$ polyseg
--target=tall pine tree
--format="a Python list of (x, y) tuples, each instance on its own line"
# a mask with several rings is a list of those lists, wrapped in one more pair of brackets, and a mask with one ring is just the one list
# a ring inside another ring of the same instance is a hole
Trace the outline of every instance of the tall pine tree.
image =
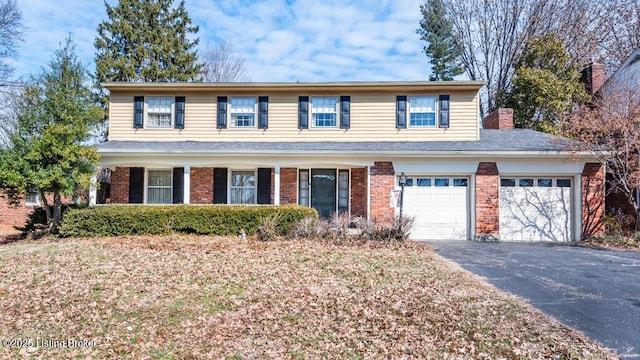
[(451, 81), (454, 77), (463, 73), (463, 70), (459, 63), (459, 52), (452, 40), (452, 23), (448, 20), (445, 6), (441, 0), (427, 0), (425, 4), (420, 6), (423, 17), (420, 22), (420, 27), (416, 31), (427, 44), (423, 49), (424, 53), (430, 58), (430, 62), (432, 66), (431, 74), (429, 78), (430, 81)]
[(109, 20), (103, 21), (98, 27), (98, 35), (95, 40), (96, 54), (96, 72), (98, 82), (113, 81), (174, 82), (195, 80), (200, 73), (202, 65), (198, 63), (196, 47), (200, 40), (189, 41), (188, 34), (197, 34), (199, 27), (194, 26), (185, 8), (184, 0), (176, 8), (172, 6), (174, 0), (120, 0), (116, 6), (111, 6), (105, 1), (106, 10)]

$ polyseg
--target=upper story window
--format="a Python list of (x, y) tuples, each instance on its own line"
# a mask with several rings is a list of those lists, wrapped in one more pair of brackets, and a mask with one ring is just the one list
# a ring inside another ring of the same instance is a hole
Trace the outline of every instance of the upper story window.
[(411, 96), (408, 98), (409, 102), (409, 125), (413, 127), (436, 127), (436, 96)]
[(256, 109), (256, 97), (230, 97), (230, 107), (231, 126), (236, 127), (255, 127)]
[(149, 127), (168, 128), (172, 127), (172, 114), (174, 98), (172, 97), (150, 96), (146, 98), (147, 102), (147, 117), (148, 121), (147, 126)]
[(312, 127), (336, 127), (337, 123), (337, 97), (311, 97), (311, 111)]

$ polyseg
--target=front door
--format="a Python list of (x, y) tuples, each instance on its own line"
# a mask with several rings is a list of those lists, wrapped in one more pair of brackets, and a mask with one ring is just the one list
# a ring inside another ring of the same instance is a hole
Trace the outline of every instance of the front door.
[(312, 169), (311, 172), (312, 177), (311, 182), (311, 206), (316, 209), (321, 217), (328, 218), (334, 214), (336, 210), (336, 169)]

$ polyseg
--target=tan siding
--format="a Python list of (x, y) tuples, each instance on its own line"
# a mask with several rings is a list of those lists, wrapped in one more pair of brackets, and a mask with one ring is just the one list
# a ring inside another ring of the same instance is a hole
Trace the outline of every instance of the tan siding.
[[(170, 93), (171, 96), (186, 96), (185, 125), (184, 130), (168, 129), (133, 129), (133, 96), (138, 94), (123, 92), (112, 93), (111, 98), (109, 139), (114, 140), (166, 141), (190, 140), (199, 141), (373, 141), (379, 140), (404, 141), (421, 141), (474, 140), (478, 139), (478, 113), (477, 92), (463, 92), (451, 93), (450, 129), (430, 128), (413, 128), (398, 130), (395, 126), (395, 94), (365, 93), (349, 94), (351, 98), (351, 128), (347, 130), (337, 129), (311, 129), (299, 130), (297, 125), (298, 95), (314, 95), (312, 94), (269, 94), (269, 126), (268, 130), (227, 128), (222, 130), (216, 129), (217, 95), (232, 95), (204, 92), (182, 93)], [(345, 94), (328, 94), (337, 96)], [(152, 93), (143, 95), (157, 95)]]

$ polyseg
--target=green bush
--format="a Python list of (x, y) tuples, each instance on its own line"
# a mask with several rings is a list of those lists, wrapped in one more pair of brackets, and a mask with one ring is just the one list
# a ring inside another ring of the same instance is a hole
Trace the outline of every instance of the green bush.
[(203, 206), (185, 205), (166, 206), (144, 205), (109, 205), (82, 209), (70, 209), (66, 212), (59, 230), (60, 236), (67, 237), (114, 236), (123, 235), (164, 234), (172, 232), (186, 234), (229, 235), (237, 235), (242, 228), (249, 235), (253, 235), (264, 219), (271, 217), (278, 217), (279, 221), (276, 228), (278, 235), (284, 235), (290, 231), (293, 223), (307, 217), (318, 217), (316, 209), (294, 205), (276, 206), (212, 205)]

